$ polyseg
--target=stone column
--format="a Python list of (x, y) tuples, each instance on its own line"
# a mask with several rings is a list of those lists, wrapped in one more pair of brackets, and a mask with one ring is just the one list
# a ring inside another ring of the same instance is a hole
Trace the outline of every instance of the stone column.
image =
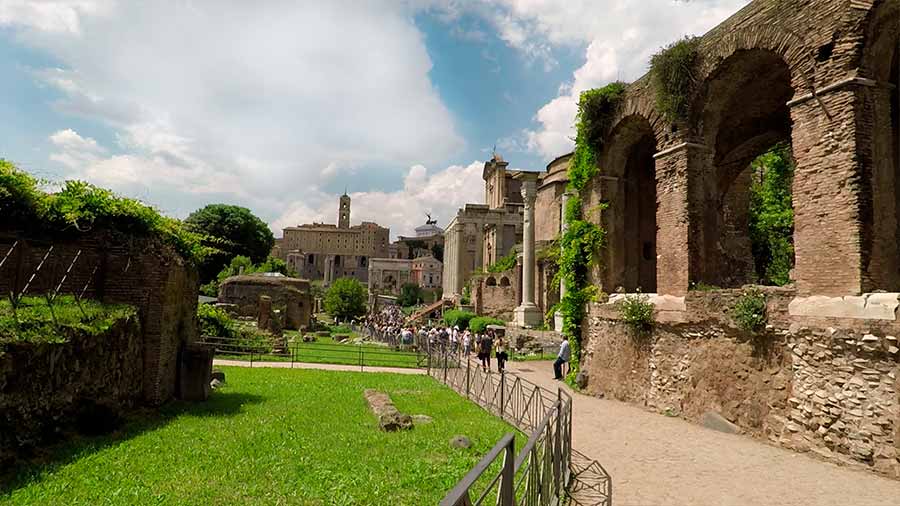
[[(561, 195), (561, 206), (560, 221), (561, 225), (560, 238), (565, 234), (568, 229), (568, 224), (565, 219), (567, 204), (574, 193), (567, 191)], [(562, 332), (563, 324), (563, 315), (557, 310), (554, 315), (554, 330), (558, 332)], [(559, 289), (559, 300), (562, 301), (566, 293), (565, 282), (561, 278)]]
[(534, 208), (536, 196), (536, 173), (520, 173), (522, 181), (521, 191), (524, 203), (523, 236), (522, 303), (514, 312), (514, 320), (517, 325), (524, 327), (532, 327), (540, 325), (542, 321), (542, 316), (540, 310), (533, 302), (534, 296), (535, 251), (534, 230)]

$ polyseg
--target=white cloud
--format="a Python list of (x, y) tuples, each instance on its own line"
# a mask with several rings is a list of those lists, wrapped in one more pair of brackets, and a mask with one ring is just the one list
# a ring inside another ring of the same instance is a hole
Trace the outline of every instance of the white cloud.
[[(476, 161), (466, 166), (453, 165), (431, 175), (423, 165), (413, 165), (405, 176), (403, 189), (392, 192), (373, 191), (351, 193), (351, 217), (353, 225), (363, 220), (374, 221), (391, 229), (392, 236), (403, 235), (413, 235), (415, 227), (424, 224), (426, 212), (430, 212), (440, 226), (446, 226), (459, 209), (467, 203), (483, 201), (484, 195), (482, 172), (484, 163)], [(281, 216), (271, 224), (278, 236), (282, 228), (305, 223), (317, 222), (334, 223), (337, 215), (337, 196), (318, 192), (310, 201), (296, 202)]]
[[(557, 64), (552, 51), (559, 47), (585, 47), (584, 64), (574, 72), (571, 79), (561, 85), (559, 95), (538, 110), (534, 118), (536, 125), (526, 132), (529, 148), (549, 160), (572, 149), (574, 133), (573, 127), (579, 93), (584, 90), (601, 86), (616, 80), (633, 81), (647, 71), (650, 57), (661, 47), (685, 35), (704, 33), (746, 4), (748, 0), (474, 0), (463, 5), (464, 9), (491, 22), (500, 37), (508, 46), (518, 50), (529, 60), (542, 62), (547, 70)], [(458, 17), (462, 4), (451, 2)], [(421, 0), (435, 8), (434, 1)]]
[[(180, 208), (179, 198), (198, 193), (229, 193), (267, 217), (276, 216), (291, 202), (309, 199), (324, 182), (370, 167), (400, 167), (443, 161), (464, 147), (455, 122), (430, 81), (431, 60), (408, 8), (387, 0), (346, 0), (255, 3), (207, 0), (159, 2), (121, 1), (36, 1), (0, 0), (0, 25), (12, 25), (17, 42), (49, 53), (60, 67), (34, 70), (35, 78), (64, 94), (56, 108), (109, 126), (118, 143), (95, 151), (96, 142), (65, 130), (53, 135), (54, 159), (75, 174), (123, 192), (137, 187), (154, 201)], [(81, 145), (65, 144), (79, 137)]]

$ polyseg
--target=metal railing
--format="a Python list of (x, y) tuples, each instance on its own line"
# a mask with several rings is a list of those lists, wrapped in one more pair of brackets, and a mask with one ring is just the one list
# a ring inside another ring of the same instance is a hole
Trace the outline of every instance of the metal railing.
[(288, 362), (292, 368), (295, 363), (315, 363), (357, 366), (362, 370), (369, 367), (424, 368), (428, 360), (424, 353), (391, 349), (387, 347), (382, 348), (376, 345), (356, 344), (328, 344), (313, 342), (291, 342), (282, 349), (278, 349), (268, 342), (229, 337), (203, 336), (199, 342), (214, 347), (216, 358), (248, 361), (252, 367), (254, 363), (271, 362)]
[(429, 349), (428, 374), (516, 427), (529, 437), (516, 456), (514, 434), (506, 434), (495, 446), (443, 499), (441, 506), (465, 506), (487, 504), (502, 506), (543, 506), (567, 503), (575, 505), (611, 505), (611, 478), (600, 464), (573, 450), (572, 445), (572, 398), (561, 387), (554, 393), (542, 388), (515, 374), (486, 372), (469, 357), (441, 347)]

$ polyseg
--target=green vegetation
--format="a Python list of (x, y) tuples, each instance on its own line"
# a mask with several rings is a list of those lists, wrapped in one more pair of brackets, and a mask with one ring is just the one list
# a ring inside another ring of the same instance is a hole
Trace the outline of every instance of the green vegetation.
[(464, 287), (460, 300), (460, 304), (467, 305), (471, 303), (471, 289), (468, 283)]
[(15, 310), (10, 300), (0, 298), (0, 352), (5, 343), (20, 342), (43, 343), (57, 343), (66, 342), (74, 333), (85, 333), (91, 335), (98, 335), (107, 331), (113, 324), (123, 319), (137, 317), (137, 312), (132, 306), (115, 304), (106, 304), (93, 300), (85, 299), (78, 303), (73, 295), (61, 295), (56, 298), (51, 306), (44, 297), (24, 297), (20, 299)]
[(750, 289), (741, 295), (732, 308), (731, 313), (732, 318), (739, 328), (748, 332), (754, 333), (764, 328), (767, 322), (766, 305), (766, 299), (764, 294), (757, 289)]
[(755, 266), (759, 281), (761, 284), (782, 286), (790, 282), (789, 274), (794, 265), (793, 231), (794, 221), (791, 189), (794, 171), (791, 149), (788, 144), (779, 144), (758, 158), (751, 164), (752, 180), (750, 191), (750, 235)]
[(402, 307), (407, 307), (414, 306), (423, 302), (424, 302), (424, 294), (421, 288), (416, 283), (406, 283), (401, 286), (400, 294), (397, 300), (398, 304)]
[(338, 278), (329, 288), (324, 299), (324, 308), (327, 313), (337, 320), (343, 320), (350, 319), (364, 315), (366, 312), (367, 296), (367, 288), (360, 282), (353, 278)]
[[(585, 91), (580, 96), (576, 121), (576, 147), (568, 171), (569, 183), (567, 189), (576, 194), (568, 199), (563, 217), (568, 227), (559, 240), (561, 251), (558, 258), (559, 270), (556, 277), (564, 283), (566, 292), (562, 299), (551, 311), (559, 311), (563, 318), (563, 332), (569, 339), (572, 353), (567, 381), (573, 383), (580, 369), (581, 349), (581, 325), (585, 316), (586, 304), (598, 295), (597, 288), (588, 282), (590, 267), (597, 262), (597, 251), (605, 245), (606, 231), (583, 214), (582, 193), (598, 170), (598, 155), (603, 145), (603, 136), (611, 126), (625, 92), (625, 83), (616, 82), (599, 89)], [(605, 206), (599, 206), (596, 211), (601, 213)]]
[(721, 288), (720, 286), (708, 284), (703, 282), (691, 282), (688, 290), (697, 291), (711, 291), (720, 290)]
[[(0, 504), (5, 506), (32, 505), (78, 505), (137, 506), (167, 504), (201, 506), (228, 505), (414, 505), (437, 504), (459, 479), (512, 427), (427, 376), (302, 370), (224, 368), (228, 382), (205, 403), (192, 404), (176, 402), (165, 405), (160, 414), (130, 420), (122, 430), (108, 436), (80, 439), (58, 448), (47, 461), (20, 470), (9, 480), (0, 480)], [(434, 421), (405, 432), (381, 432), (362, 395), (367, 387), (387, 392), (402, 413), (431, 415)], [(471, 438), (471, 449), (452, 449), (447, 442), (458, 433)]]
[(295, 277), (299, 276), (296, 272), (289, 268), (285, 262), (277, 258), (269, 256), (264, 262), (258, 264), (254, 264), (249, 257), (238, 255), (233, 258), (228, 265), (219, 272), (215, 279), (205, 284), (200, 287), (200, 292), (205, 295), (212, 297), (217, 297), (219, 284), (229, 277), (241, 274), (247, 274), (271, 272), (277, 272), (286, 276)]
[(502, 320), (495, 318), (483, 316), (472, 318), (469, 322), (469, 327), (472, 332), (479, 333), (484, 333), (487, 329), (487, 325), (499, 325), (504, 326), (507, 324)]
[(194, 231), (217, 240), (218, 254), (207, 256), (200, 265), (201, 284), (212, 280), (220, 270), (238, 255), (249, 257), (253, 263), (261, 263), (268, 257), (274, 245), (274, 237), (268, 225), (246, 208), (238, 206), (222, 204), (210, 204), (190, 214), (184, 224)]
[(654, 305), (649, 300), (649, 296), (638, 293), (626, 295), (620, 306), (620, 313), (622, 320), (638, 333), (641, 333), (647, 330), (652, 326), (653, 320)]
[(512, 248), (506, 256), (500, 258), (493, 264), (487, 268), (487, 272), (494, 273), (499, 273), (508, 271), (516, 267), (517, 252), (515, 248)]
[(692, 95), (695, 91), (698, 81), (697, 70), (700, 57), (699, 52), (700, 38), (688, 36), (663, 48), (651, 58), (650, 74), (655, 92), (657, 108), (669, 122), (686, 119)]
[(65, 181), (58, 193), (48, 194), (38, 188), (43, 183), (15, 166), (10, 162), (0, 158), (0, 224), (15, 229), (23, 228), (28, 232), (59, 235), (84, 233), (94, 229), (102, 229), (138, 237), (156, 237), (175, 248), (178, 253), (190, 261), (199, 262), (218, 251), (207, 243), (202, 235), (189, 231), (177, 220), (163, 216), (154, 209), (135, 200), (121, 197), (108, 190), (79, 181)]
[(464, 330), (468, 328), (471, 320), (477, 317), (477, 314), (467, 311), (454, 309), (445, 311), (443, 315), (443, 322), (446, 326), (451, 327), (458, 326), (460, 330)]
[(431, 249), (432, 256), (437, 260), (443, 263), (444, 249), (444, 244), (435, 243)]

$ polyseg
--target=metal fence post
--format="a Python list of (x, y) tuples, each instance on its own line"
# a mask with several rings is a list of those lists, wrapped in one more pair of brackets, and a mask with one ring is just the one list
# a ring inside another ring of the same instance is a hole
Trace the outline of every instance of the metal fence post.
[(515, 506), (514, 487), (515, 472), (514, 468), (515, 454), (514, 444), (515, 438), (510, 440), (509, 444), (506, 448), (502, 471), (502, 475), (498, 492), (499, 496), (498, 504), (501, 506)]
[(471, 362), (467, 356), (466, 358), (466, 365), (467, 363), (466, 372), (466, 397), (469, 398), (470, 396), (470, 368)]
[(446, 385), (447, 381), (447, 366), (448, 368), (447, 359), (447, 355), (446, 350), (442, 344), (443, 372), (443, 381)]
[(359, 359), (358, 357), (361, 373), (364, 369), (363, 367), (364, 363), (364, 360), (363, 349), (361, 344), (358, 345), (358, 349)]
[(505, 395), (505, 373), (501, 371), (500, 384), (500, 396), (499, 415), (501, 419), (504, 419)]

